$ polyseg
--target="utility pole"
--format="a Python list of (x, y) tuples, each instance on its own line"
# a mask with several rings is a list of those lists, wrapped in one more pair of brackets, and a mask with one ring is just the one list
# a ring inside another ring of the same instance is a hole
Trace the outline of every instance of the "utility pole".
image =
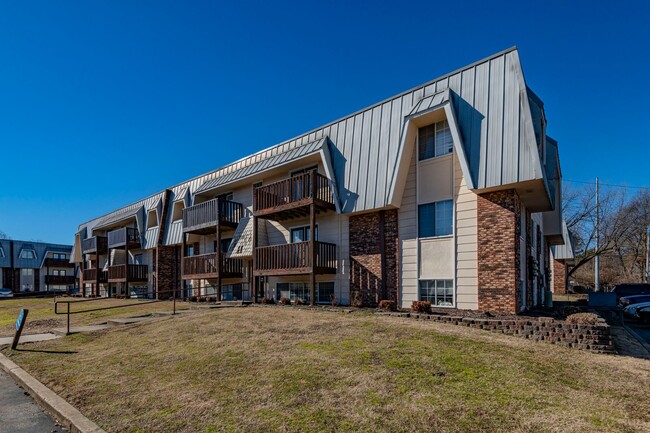
[(595, 272), (594, 279), (594, 290), (599, 293), (600, 290), (599, 267), (600, 262), (599, 253), (599, 216), (599, 181), (597, 176), (596, 178), (596, 226), (595, 231), (596, 250), (594, 272)]
[(646, 232), (646, 254), (645, 275), (645, 281), (646, 283), (650, 282), (650, 226), (648, 226)]

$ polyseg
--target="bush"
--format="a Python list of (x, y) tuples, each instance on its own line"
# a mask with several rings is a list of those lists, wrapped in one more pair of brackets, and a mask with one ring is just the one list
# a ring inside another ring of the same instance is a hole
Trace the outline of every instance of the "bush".
[(297, 305), (307, 305), (307, 303), (305, 299), (300, 298), (296, 298), (294, 301), (294, 304)]
[(208, 296), (210, 297), (207, 297), (207, 302), (212, 303), (213, 303), (217, 302), (216, 297), (212, 296)]
[(273, 298), (265, 297), (261, 300), (262, 304), (267, 304), (272, 305), (270, 304), (275, 304), (275, 300)]
[(600, 323), (601, 319), (597, 314), (591, 313), (576, 313), (568, 316), (566, 320), (567, 323), (583, 325), (594, 325)]
[(389, 311), (396, 311), (397, 309), (397, 305), (395, 301), (391, 300), (381, 300), (379, 303), (378, 307), (380, 310)]
[(198, 297), (198, 302), (203, 303), (207, 301), (208, 300), (204, 297), (200, 297), (199, 299)]
[(189, 301), (192, 302), (197, 302), (197, 296), (191, 296), (190, 298), (189, 296)]
[(427, 301), (413, 301), (412, 306), (411, 308), (413, 312), (422, 313), (431, 313), (431, 303)]
[(284, 305), (289, 305), (291, 304), (291, 300), (289, 298), (283, 297), (279, 299), (279, 304)]

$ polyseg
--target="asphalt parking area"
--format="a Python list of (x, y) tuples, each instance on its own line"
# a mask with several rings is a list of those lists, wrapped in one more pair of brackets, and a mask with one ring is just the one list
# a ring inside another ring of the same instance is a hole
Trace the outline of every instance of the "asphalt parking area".
[(0, 370), (0, 433), (44, 433), (65, 432), (66, 430), (57, 424), (55, 420), (49, 415), (21, 388), (4, 371)]

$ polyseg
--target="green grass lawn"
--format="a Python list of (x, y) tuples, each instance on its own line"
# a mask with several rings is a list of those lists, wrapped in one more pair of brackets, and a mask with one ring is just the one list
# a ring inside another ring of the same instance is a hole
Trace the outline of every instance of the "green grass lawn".
[(450, 325), (360, 313), (348, 314), (300, 310), (292, 307), (249, 307), (206, 311), (118, 329), (113, 329), (25, 346), (38, 351), (3, 352), (109, 432), (213, 432), (230, 431), (263, 432), (377, 432), (650, 432), (650, 362), (618, 356), (593, 354)]
[[(28, 318), (23, 333), (28, 334), (45, 332), (57, 327), (64, 327), (66, 323), (66, 316), (54, 314), (54, 298), (15, 298), (0, 301), (0, 336), (6, 336), (13, 335), (18, 314), (23, 307), (29, 309)], [(172, 302), (163, 302), (151, 304), (144, 304), (138, 300), (123, 300), (102, 298), (95, 301), (81, 303), (76, 305), (72, 304), (70, 310), (79, 311), (109, 306), (113, 307), (126, 306), (122, 308), (114, 308), (107, 310), (71, 315), (71, 327), (100, 323), (112, 318), (149, 314), (158, 311), (172, 311)], [(177, 309), (185, 309), (189, 308), (187, 303), (177, 303)], [(59, 300), (69, 300), (80, 301), (76, 298), (55, 298)], [(66, 311), (66, 305), (60, 305), (58, 311)]]

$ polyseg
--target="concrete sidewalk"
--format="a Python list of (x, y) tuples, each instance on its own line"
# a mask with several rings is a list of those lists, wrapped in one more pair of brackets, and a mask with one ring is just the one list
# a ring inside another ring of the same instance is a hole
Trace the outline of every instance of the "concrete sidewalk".
[[(22, 335), (19, 341), (19, 344), (36, 342), (43, 341), (51, 340), (53, 339), (60, 338), (60, 336), (53, 333), (41, 333), (43, 334)], [(5, 345), (11, 345), (13, 341), (13, 336), (9, 337), (0, 337), (0, 346)]]

